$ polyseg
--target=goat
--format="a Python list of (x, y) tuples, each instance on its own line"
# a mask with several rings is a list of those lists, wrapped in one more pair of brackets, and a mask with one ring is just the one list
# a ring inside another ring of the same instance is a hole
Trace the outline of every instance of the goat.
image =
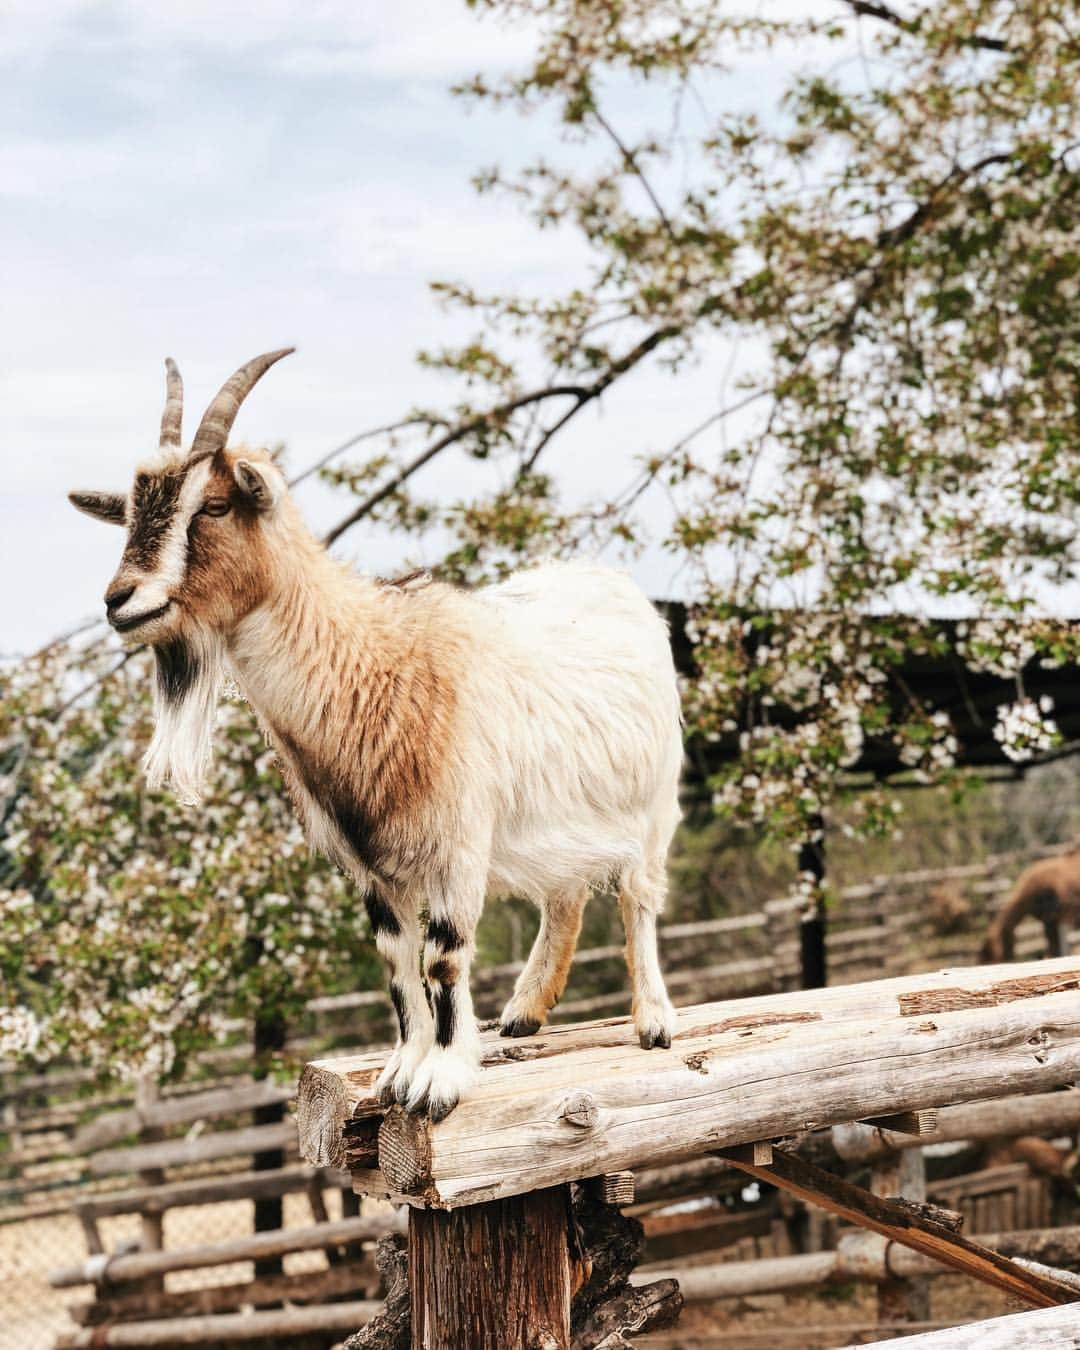
[(442, 1120), (476, 1080), (480, 1050), (469, 987), (476, 926), (486, 896), (511, 894), (531, 899), (542, 911), (538, 936), (500, 1021), (503, 1036), (536, 1033), (563, 992), (587, 900), (593, 888), (616, 884), (626, 935), (634, 1022), (642, 1047), (670, 1046), (674, 1016), (657, 959), (656, 920), (666, 893), (666, 854), (680, 814), (677, 797), (682, 755), (680, 704), (667, 627), (641, 591), (622, 573), (590, 563), (549, 563), (470, 592), (434, 581), (398, 586), (359, 576), (331, 558), (305, 526), (278, 467), (267, 453), (226, 448), (242, 398), (288, 349), (257, 357), (235, 372), (211, 403), (186, 454), (181, 448), (182, 383), (174, 362), (167, 361), (167, 395), (158, 452), (138, 467), (129, 494), (70, 493), (72, 504), (92, 516), (128, 527), (127, 545), (104, 599), (109, 622), (127, 640), (151, 643), (156, 659), (156, 728), (144, 762), (150, 784), (167, 783), (194, 802), (208, 766), (218, 690), (230, 670), (273, 747), (307, 839), (361, 886), (375, 942), (387, 966), (400, 1036), (378, 1085), (382, 1098)]
[(1030, 914), (1042, 923), (1046, 937), (1048, 957), (1067, 954), (1060, 921), (1080, 921), (1080, 848), (1073, 848), (1063, 854), (1038, 861), (1027, 868), (1019, 877), (1006, 903), (991, 924), (981, 950), (981, 960), (999, 962), (1014, 960), (1014, 929)]

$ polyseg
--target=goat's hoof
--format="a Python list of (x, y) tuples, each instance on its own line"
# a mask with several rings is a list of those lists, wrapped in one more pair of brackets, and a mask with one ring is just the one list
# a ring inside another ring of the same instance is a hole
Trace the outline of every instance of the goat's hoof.
[(396, 1094), (393, 1082), (392, 1081), (383, 1084), (378, 1090), (377, 1096), (380, 1104), (387, 1107), (391, 1106), (396, 1100), (400, 1100)]
[(650, 1028), (639, 1033), (639, 1040), (641, 1048), (648, 1050), (654, 1048), (671, 1048), (671, 1034), (666, 1028)]
[(508, 1022), (500, 1025), (499, 1032), (500, 1036), (505, 1037), (519, 1038), (534, 1035), (539, 1031), (541, 1023), (536, 1020), (521, 1017), (517, 1017)]
[(457, 1099), (446, 1101), (429, 1102), (427, 1113), (429, 1119), (433, 1124), (437, 1124), (449, 1116), (458, 1104)]

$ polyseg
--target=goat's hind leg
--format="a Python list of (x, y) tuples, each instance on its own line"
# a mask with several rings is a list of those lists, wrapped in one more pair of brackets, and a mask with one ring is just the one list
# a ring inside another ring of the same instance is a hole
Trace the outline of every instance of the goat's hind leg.
[(510, 1037), (521, 1037), (533, 1034), (546, 1022), (548, 1014), (562, 996), (581, 926), (583, 911), (589, 895), (588, 888), (583, 888), (546, 898), (542, 906), (540, 927), (528, 959), (516, 982), (513, 994), (503, 1011), (500, 1020), (500, 1035)]
[(376, 945), (388, 968), (390, 995), (397, 1017), (400, 1038), (378, 1081), (377, 1092), (383, 1104), (406, 1101), (414, 1076), (430, 1049), (434, 1036), (432, 1015), (420, 969), (420, 927), (418, 906), (410, 897), (372, 893), (366, 897), (365, 904)]
[(632, 1011), (641, 1046), (646, 1049), (670, 1046), (675, 1030), (675, 1012), (667, 993), (659, 963), (656, 927), (657, 916), (662, 910), (667, 888), (665, 864), (662, 858), (626, 874), (620, 881), (619, 898), (626, 937), (626, 958), (632, 984)]

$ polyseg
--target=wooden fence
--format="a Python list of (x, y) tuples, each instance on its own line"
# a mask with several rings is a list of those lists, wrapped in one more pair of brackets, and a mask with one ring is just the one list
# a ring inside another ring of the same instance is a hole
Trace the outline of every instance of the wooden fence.
[[(372, 1228), (343, 1239), (332, 1218), (355, 1219), (353, 1195), (345, 1188), (342, 1210), (325, 1202), (348, 1183), (343, 1172), (296, 1161), (294, 1123), (245, 1124), (253, 1110), (289, 1098), (292, 1088), (253, 1081), (239, 1072), (247, 1047), (239, 1044), (203, 1057), (200, 1081), (173, 1085), (155, 1102), (136, 1104), (120, 1089), (87, 1092), (92, 1076), (79, 1069), (8, 1077), (0, 1083), (0, 1130), (7, 1133), (8, 1152), (0, 1156), (2, 1218), (75, 1212), (84, 1230), (87, 1255), (55, 1271), (60, 1287), (88, 1282), (96, 1295), (74, 1311), (86, 1327), (138, 1319), (168, 1323), (183, 1315), (226, 1317), (235, 1309), (284, 1300), (314, 1308), (324, 1299), (377, 1292)], [(973, 960), (993, 911), (1030, 855), (1009, 855), (976, 866), (911, 873), (845, 889), (830, 911), (829, 964), (833, 984)], [(717, 1163), (703, 1193), (693, 1178), (694, 1163), (652, 1168), (638, 1179), (649, 1261), (676, 1260), (688, 1251), (734, 1250), (763, 1259), (804, 1253), (835, 1235), (827, 1222), (783, 1213), (776, 1201), (749, 1214), (729, 1201), (743, 1184), (731, 1170)], [(799, 970), (798, 904), (785, 897), (748, 914), (667, 925), (660, 931), (665, 964), (676, 1003), (777, 993), (794, 988)], [(171, 1210), (269, 1196), (305, 1196), (316, 1234), (290, 1245), (304, 1228), (160, 1251), (162, 1217)], [(1026, 1161), (998, 1165), (997, 1175), (952, 1185), (950, 1175), (934, 1179), (934, 1198), (966, 1212), (977, 1228), (1039, 1227), (1050, 1213), (1051, 1181)], [(382, 990), (313, 1000), (290, 1048), (294, 1052), (389, 1039), (392, 1011)], [(559, 1009), (559, 1021), (623, 1010), (628, 998), (620, 943), (579, 951), (570, 987), (578, 992)], [(270, 1275), (167, 1294), (162, 1287), (166, 1273), (208, 1271), (228, 1260), (256, 1261), (305, 1247), (328, 1253), (319, 1278)], [(497, 1012), (520, 966), (510, 963), (477, 971), (475, 999), (482, 1015)], [(100, 1224), (119, 1214), (138, 1214), (143, 1231), (138, 1252), (107, 1254)], [(668, 1171), (669, 1202), (705, 1195), (710, 1204), (669, 1213), (643, 1199)], [(962, 895), (962, 904), (939, 916), (929, 896), (944, 886)], [(1018, 933), (1020, 956), (1041, 950), (1042, 932), (1034, 923)], [(253, 1170), (253, 1160), (284, 1148), (287, 1157), (271, 1170)], [(340, 1330), (326, 1325), (327, 1345)], [(734, 949), (736, 960), (714, 959)]]

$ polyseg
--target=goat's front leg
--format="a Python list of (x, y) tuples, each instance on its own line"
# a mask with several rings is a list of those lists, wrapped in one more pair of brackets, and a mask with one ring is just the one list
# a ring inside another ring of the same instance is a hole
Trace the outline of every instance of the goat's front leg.
[(424, 955), (424, 969), (431, 996), (434, 1019), (434, 1044), (413, 1078), (407, 1103), (409, 1111), (426, 1111), (432, 1121), (445, 1119), (475, 1082), (479, 1074), (480, 1048), (469, 983), (470, 968), (475, 952), (475, 931), (483, 901), (483, 888), (472, 887), (449, 891), (432, 899)]
[(390, 996), (398, 1019), (399, 1039), (378, 1081), (377, 1090), (383, 1104), (406, 1101), (416, 1072), (431, 1048), (434, 1034), (432, 1017), (420, 968), (420, 928), (418, 908), (414, 900), (402, 896), (370, 892), (365, 903), (376, 945), (388, 968)]

